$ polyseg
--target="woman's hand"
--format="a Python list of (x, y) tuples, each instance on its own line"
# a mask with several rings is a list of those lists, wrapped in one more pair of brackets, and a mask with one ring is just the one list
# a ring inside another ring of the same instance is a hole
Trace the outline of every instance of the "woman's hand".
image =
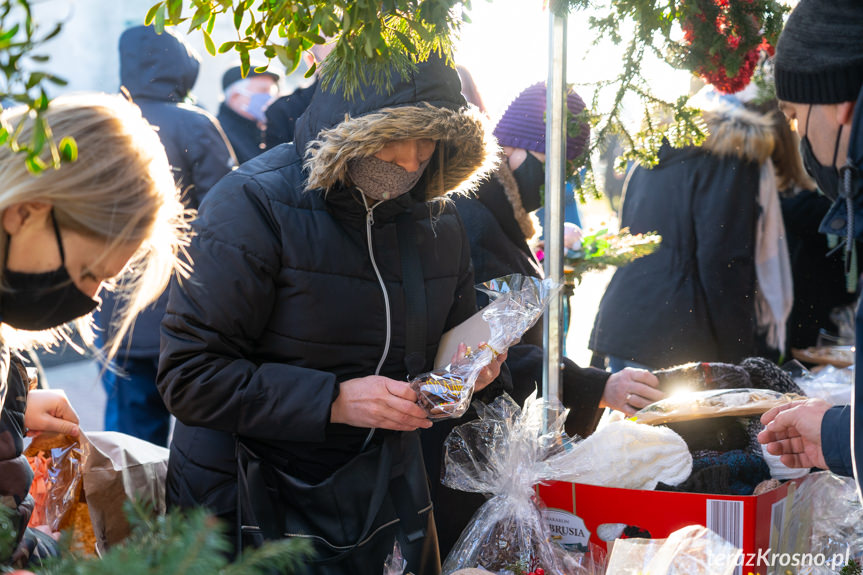
[(38, 389), (28, 392), (24, 421), (25, 426), (28, 430), (28, 435), (35, 435), (41, 432), (55, 432), (74, 437), (79, 435), (79, 419), (65, 394), (62, 390), (43, 390)]
[(627, 367), (619, 372), (615, 373), (607, 380), (600, 404), (600, 408), (609, 407), (622, 412), (629, 416), (634, 415), (636, 411), (664, 398), (665, 394), (658, 389), (659, 382), (655, 375), (646, 370)]
[(331, 408), (330, 422), (341, 423), (357, 427), (387, 429), (401, 431), (410, 431), (420, 428), (430, 428), (432, 424), (425, 411), (416, 403), (418, 398), (407, 382), (401, 382), (381, 376), (367, 376), (341, 382), (339, 393)]
[(505, 351), (492, 359), (491, 363), (482, 369), (475, 383), (475, 392), (481, 391), (491, 383), (499, 376), (502, 363), (507, 359), (507, 352)]

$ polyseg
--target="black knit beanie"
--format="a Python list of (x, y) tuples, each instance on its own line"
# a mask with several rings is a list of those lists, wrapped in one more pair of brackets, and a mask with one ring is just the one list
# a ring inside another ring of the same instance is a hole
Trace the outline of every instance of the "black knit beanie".
[(777, 44), (775, 59), (775, 79), (777, 98), (795, 103), (831, 104), (856, 100), (863, 83), (863, 0), (801, 0), (788, 19)]

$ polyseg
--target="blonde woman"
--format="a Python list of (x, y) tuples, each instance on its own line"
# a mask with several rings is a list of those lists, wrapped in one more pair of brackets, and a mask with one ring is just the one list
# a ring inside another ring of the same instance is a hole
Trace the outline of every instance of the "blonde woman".
[[(92, 343), (89, 315), (99, 304), (98, 294), (103, 286), (117, 291), (125, 309), (117, 315), (117, 331), (105, 351), (113, 355), (136, 313), (159, 295), (178, 263), (177, 253), (185, 241), (184, 213), (164, 151), (153, 128), (144, 121), (136, 107), (117, 96), (90, 94), (85, 96), (61, 97), (52, 102), (45, 116), (55, 134), (75, 138), (79, 152), (77, 160), (36, 177), (26, 171), (22, 157), (14, 155), (7, 146), (0, 149), (0, 226), (0, 391), (0, 496), (13, 507), (17, 525), (25, 527), (33, 507), (28, 493), (32, 473), (21, 453), (24, 432), (57, 431), (77, 436), (77, 416), (62, 392), (47, 390), (28, 391), (28, 379), (14, 349), (27, 345), (49, 342), (65, 335), (74, 320), (85, 342)], [(11, 558), (12, 565), (20, 567), (45, 554), (50, 540), (20, 529), (18, 545)], [(2, 117), (9, 127), (24, 122), (21, 138), (28, 142), (34, 123), (25, 110), (12, 110)]]

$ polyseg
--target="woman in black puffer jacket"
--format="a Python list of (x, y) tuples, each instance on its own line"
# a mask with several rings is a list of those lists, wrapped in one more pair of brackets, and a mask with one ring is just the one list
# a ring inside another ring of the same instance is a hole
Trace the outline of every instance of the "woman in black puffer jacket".
[[(395, 432), (409, 433), (419, 450), (416, 429), (430, 425), (405, 382), (409, 372), (418, 373), (431, 368), (440, 336), (476, 311), (469, 243), (454, 206), (444, 198), (449, 192), (470, 187), (494, 165), (497, 148), (478, 116), (466, 111), (456, 71), (435, 60), (418, 65), (415, 75), (394, 79), (393, 87), (383, 94), (366, 85), (354, 98), (320, 89), (297, 125), (294, 142), (277, 147), (247, 163), (216, 185), (202, 204), (189, 254), (195, 266), (191, 279), (173, 284), (163, 329), (159, 387), (168, 409), (178, 418), (169, 462), (168, 501), (175, 506), (205, 505), (234, 527), (237, 510), (235, 436), (251, 442), (280, 470), (312, 485), (326, 480), (362, 451), (372, 428), (379, 428), (372, 442)], [(405, 351), (410, 333), (401, 252), (405, 248), (396, 221), (406, 221), (415, 238), (425, 286), (425, 357), (409, 367)], [(498, 376), (500, 361), (483, 374), (480, 387)]]

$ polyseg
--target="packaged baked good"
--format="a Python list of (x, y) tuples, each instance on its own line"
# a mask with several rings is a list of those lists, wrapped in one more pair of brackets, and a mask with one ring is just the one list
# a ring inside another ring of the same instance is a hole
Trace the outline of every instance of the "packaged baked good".
[(474, 349), (466, 348), (456, 355), (449, 364), (440, 369), (422, 374), (411, 380), (410, 384), (418, 396), (418, 404), (425, 409), (431, 419), (459, 418), (468, 409), (473, 394), (475, 383), (481, 372), (495, 358), (521, 339), (522, 335), (540, 318), (551, 296), (559, 289), (553, 281), (513, 274), (484, 283), (479, 289), (487, 294), (492, 301), (480, 312), (490, 331), (489, 338)]
[(746, 416), (759, 415), (776, 406), (785, 404), (803, 398), (803, 396), (763, 389), (743, 388), (699, 391), (674, 394), (664, 399), (649, 405), (637, 412), (634, 416), (636, 422), (654, 425), (705, 418), (732, 416)]
[(123, 508), (127, 501), (132, 500), (151, 507), (155, 513), (165, 513), (165, 482), (168, 454), (167, 449), (125, 434), (113, 432), (83, 432), (76, 438), (44, 433), (35, 438), (25, 451), (36, 477), (31, 486), (31, 493), (37, 501), (36, 511), (32, 515), (30, 526), (44, 525), (51, 531), (72, 531), (72, 549), (83, 554), (97, 554), (126, 538), (132, 530)]
[(95, 555), (96, 540), (83, 488), (83, 470), (86, 452), (77, 438), (59, 434), (44, 433), (34, 438), (24, 453), (34, 471), (34, 478), (30, 488), (35, 503), (29, 526), (34, 527), (46, 526), (50, 531), (71, 531), (72, 540), (71, 549), (80, 554)]
[(443, 484), (450, 488), (491, 495), (475, 514), (443, 563), (443, 573), (450, 574), (469, 568), (480, 568), (498, 574), (506, 573), (524, 575), (531, 573), (564, 574), (563, 564), (543, 514), (542, 503), (534, 494), (533, 487), (538, 482), (552, 478), (553, 467), (546, 462), (554, 455), (562, 453), (573, 440), (564, 435), (563, 429), (566, 413), (558, 401), (551, 402), (544, 399), (528, 398), (522, 411), (513, 399), (504, 394), (488, 406), (477, 402), (478, 419), (456, 427), (445, 441)]

